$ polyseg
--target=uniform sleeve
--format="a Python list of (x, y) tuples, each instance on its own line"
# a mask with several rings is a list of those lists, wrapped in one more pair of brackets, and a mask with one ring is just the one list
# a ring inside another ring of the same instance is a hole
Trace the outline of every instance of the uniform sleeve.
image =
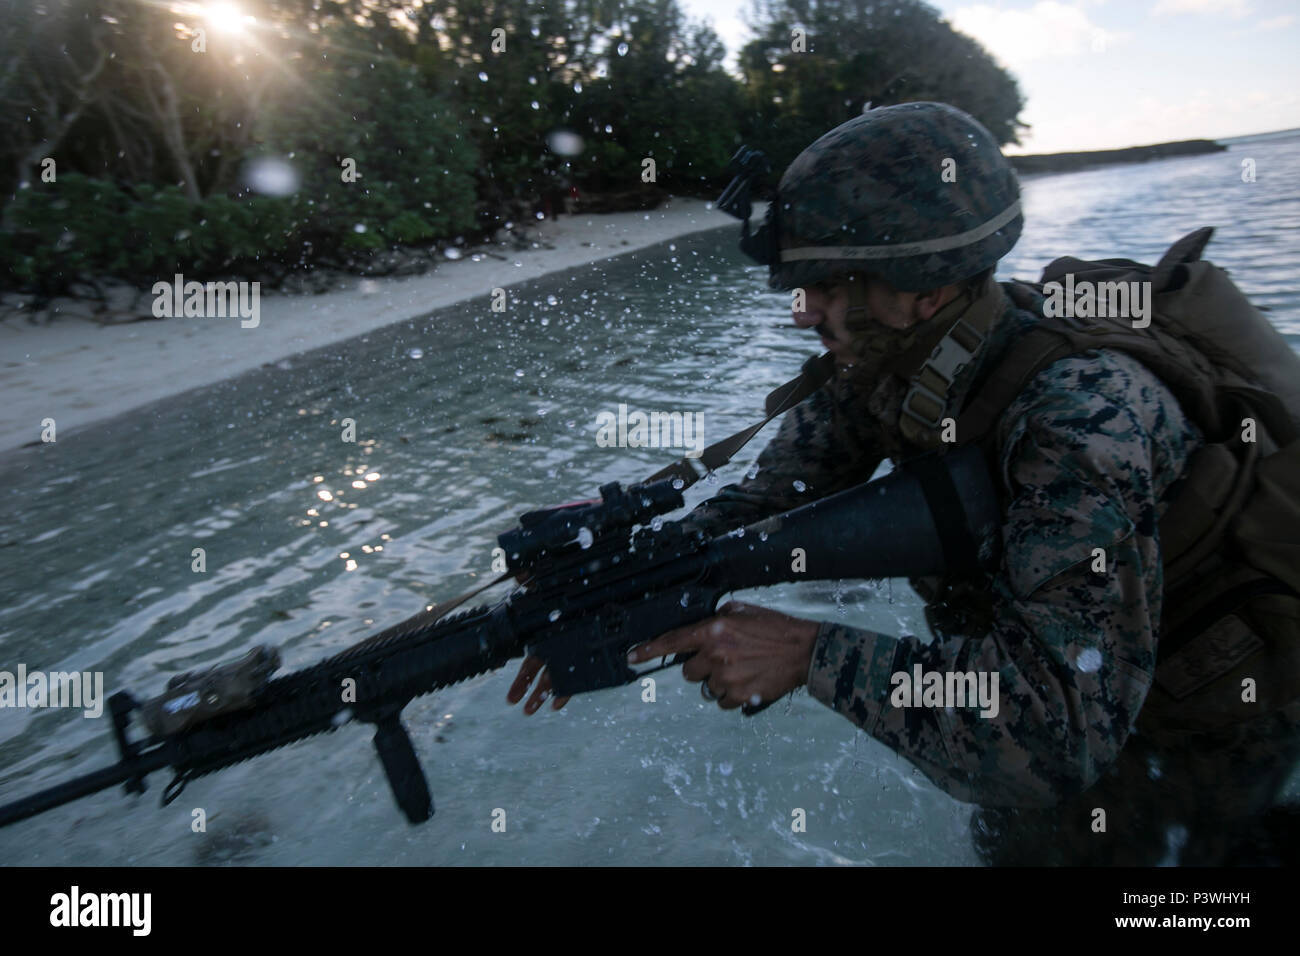
[(851, 415), (834, 387), (823, 387), (785, 414), (779, 429), (742, 482), (723, 487), (718, 494), (697, 506), (681, 523), (714, 536), (819, 499), (868, 480), (885, 456), (873, 426), (863, 415)]
[[(1117, 757), (1131, 731), (1152, 682), (1163, 582), (1157, 527), (1159, 498), (1181, 471), (1199, 436), (1162, 385), (1129, 360), (1112, 363), (1108, 389), (1095, 387), (1096, 364), (1072, 360), (1046, 385), (1041, 374), (1002, 420), (1012, 422), (1001, 464), (1009, 502), (1003, 526), (1003, 560), (992, 586), (994, 624), (988, 634), (950, 637), (925, 644), (914, 637), (898, 638), (828, 622), (821, 626), (809, 674), (809, 692), (919, 767), (935, 783), (957, 799), (989, 806), (1050, 806), (1091, 785)], [(990, 707), (898, 707), (918, 700), (895, 674), (917, 675), (930, 673), (983, 675), (992, 694)]]

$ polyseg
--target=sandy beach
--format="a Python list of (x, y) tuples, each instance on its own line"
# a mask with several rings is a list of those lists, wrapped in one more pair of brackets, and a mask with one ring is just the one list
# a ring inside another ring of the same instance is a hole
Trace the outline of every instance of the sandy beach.
[(55, 420), (59, 437), (69, 431), (194, 388), (205, 386), (280, 359), (342, 340), (537, 277), (640, 249), (666, 240), (735, 222), (703, 200), (676, 198), (655, 210), (564, 217), (535, 223), (540, 248), (487, 247), (506, 260), (489, 256), (444, 261), (427, 275), (402, 278), (345, 279), (346, 288), (315, 295), (262, 294), (259, 325), (243, 329), (238, 318), (182, 317), (107, 326), (70, 316), (35, 326), (23, 315), (9, 315), (0, 324), (0, 450), (40, 441), (43, 418)]

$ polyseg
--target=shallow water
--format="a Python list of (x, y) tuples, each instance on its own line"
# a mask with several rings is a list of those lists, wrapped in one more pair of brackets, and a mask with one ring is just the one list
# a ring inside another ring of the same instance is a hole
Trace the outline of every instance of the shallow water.
[[(702, 412), (709, 442), (755, 420), (767, 390), (791, 377), (817, 344), (789, 325), (788, 297), (764, 292), (765, 270), (744, 263), (728, 228), (513, 287), (507, 313), (492, 313), (488, 297), (375, 331), (9, 454), (0, 466), (8, 503), (0, 520), (0, 669), (103, 671), (106, 689), (156, 694), (172, 673), (237, 657), (255, 642), (279, 646), (286, 669), (307, 665), (482, 579), (497, 535), (526, 509), (592, 495), (601, 482), (638, 480), (673, 458), (671, 450), (599, 448), (595, 416), (618, 408)], [(431, 823), (410, 828), (395, 809), (365, 728), (354, 725), (193, 782), (177, 802), (160, 810), (161, 773), (142, 800), (104, 792), (0, 832), (0, 861), (23, 864), (202, 863), (412, 864), (755, 863), (971, 864), (966, 807), (948, 798), (902, 760), (803, 693), (751, 720), (706, 704), (675, 670), (659, 676), (657, 703), (642, 703), (639, 687), (600, 691), (526, 719), (503, 701), (514, 667), (415, 701), (404, 714), (439, 808)], [(1026, 233), (999, 273), (1030, 278), (1058, 254), (1155, 259), (1172, 240), (1202, 224), (1220, 227), (1207, 256), (1220, 263), (1300, 348), (1300, 140), (1244, 143), (1223, 154), (1026, 180)], [(109, 724), (69, 710), (0, 710), (0, 802), (112, 760)], [(764, 603), (805, 617), (833, 617), (892, 633), (922, 629), (918, 599), (903, 581), (864, 584), (811, 583), (760, 592)], [(758, 454), (758, 439), (722, 478), (735, 481)], [(1240, 182), (1240, 160), (1255, 158), (1258, 182)], [(205, 548), (207, 572), (191, 571), (192, 549)], [(807, 832), (790, 832), (795, 808), (807, 811)], [(194, 809), (207, 813), (207, 833), (191, 832)], [(356, 443), (340, 440), (345, 418), (355, 421)], [(506, 832), (492, 832), (495, 810), (505, 811)]]

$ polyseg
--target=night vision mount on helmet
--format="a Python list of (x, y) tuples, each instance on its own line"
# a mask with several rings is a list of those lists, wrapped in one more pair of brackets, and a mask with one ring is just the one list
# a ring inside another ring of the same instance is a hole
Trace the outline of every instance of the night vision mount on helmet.
[(741, 251), (761, 265), (771, 265), (778, 251), (774, 239), (776, 230), (772, 219), (777, 203), (770, 204), (766, 218), (755, 233), (751, 233), (749, 221), (752, 213), (751, 193), (755, 183), (771, 172), (771, 162), (763, 151), (742, 145), (726, 168), (734, 177), (717, 201), (718, 208), (723, 212), (741, 220), (743, 224), (740, 245)]

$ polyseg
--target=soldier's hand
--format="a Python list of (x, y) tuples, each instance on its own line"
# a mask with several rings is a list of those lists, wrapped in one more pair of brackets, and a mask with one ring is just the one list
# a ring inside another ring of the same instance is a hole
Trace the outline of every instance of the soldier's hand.
[[(522, 698), (535, 677), (540, 673), (536, 686), (524, 707), (525, 716), (535, 713), (551, 695), (551, 682), (550, 677), (543, 663), (539, 658), (529, 655), (524, 660), (516, 677), (507, 694), (507, 702), (514, 705)], [(570, 698), (566, 697), (555, 697), (552, 706), (553, 711), (561, 709)]]
[(694, 651), (695, 655), (683, 665), (683, 675), (690, 682), (704, 681), (723, 709), (731, 709), (773, 701), (805, 683), (820, 624), (740, 602), (727, 602), (714, 617), (669, 632), (634, 649), (628, 657), (631, 664), (673, 654)]

